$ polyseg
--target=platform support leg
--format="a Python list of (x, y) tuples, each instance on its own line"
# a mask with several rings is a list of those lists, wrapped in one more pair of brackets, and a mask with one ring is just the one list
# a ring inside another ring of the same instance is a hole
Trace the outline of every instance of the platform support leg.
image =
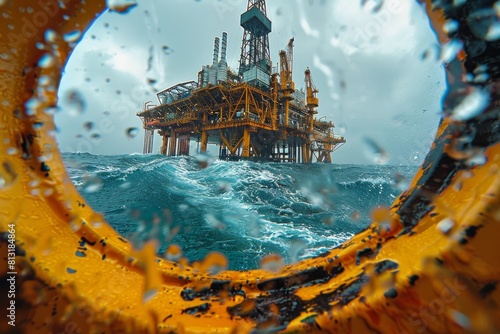
[(206, 153), (207, 149), (207, 144), (208, 138), (207, 133), (206, 131), (202, 131), (201, 136), (201, 146), (200, 153)]
[(160, 149), (160, 154), (164, 155), (168, 154), (167, 153), (168, 137), (167, 134), (163, 134), (162, 137), (162, 145)]
[(243, 138), (243, 142), (242, 157), (248, 158), (249, 156), (250, 158), (250, 133), (248, 128), (246, 126), (244, 129)]

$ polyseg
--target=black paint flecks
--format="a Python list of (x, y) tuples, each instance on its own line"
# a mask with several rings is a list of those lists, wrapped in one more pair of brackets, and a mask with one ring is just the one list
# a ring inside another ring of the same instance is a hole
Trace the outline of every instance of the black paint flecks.
[(198, 313), (205, 313), (210, 309), (211, 305), (210, 303), (203, 303), (203, 304), (196, 306), (184, 309), (181, 313), (182, 314), (186, 313), (187, 314), (194, 315)]
[(384, 291), (384, 296), (389, 299), (396, 298), (398, 295), (398, 293), (396, 289), (394, 288), (390, 288), (390, 289), (385, 292)]
[(43, 172), (48, 172), (50, 171), (50, 167), (44, 162), (41, 162), (40, 166), (40, 170)]
[(419, 278), (419, 276), (415, 274), (413, 275), (412, 275), (408, 277), (410, 285), (412, 285), (412, 287)]

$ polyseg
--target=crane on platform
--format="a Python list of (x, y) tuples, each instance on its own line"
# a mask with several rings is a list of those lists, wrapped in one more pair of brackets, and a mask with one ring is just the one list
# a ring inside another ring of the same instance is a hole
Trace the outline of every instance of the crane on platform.
[(285, 116), (284, 123), (287, 127), (289, 123), (289, 118), (290, 102), (293, 98), (292, 94), (294, 93), (295, 89), (293, 78), (293, 56), (294, 38), (292, 37), (289, 41), (287, 45), (286, 50), (282, 50), (279, 52), (280, 60), (280, 71), (281, 89), (283, 93), (284, 106)]
[(309, 131), (313, 132), (314, 122), (314, 115), (318, 113), (316, 109), (319, 105), (319, 100), (316, 95), (319, 91), (315, 86), (313, 82), (311, 77), (311, 73), (309, 67), (305, 71), (305, 76), (306, 98), (306, 105), (308, 109), (309, 113)]

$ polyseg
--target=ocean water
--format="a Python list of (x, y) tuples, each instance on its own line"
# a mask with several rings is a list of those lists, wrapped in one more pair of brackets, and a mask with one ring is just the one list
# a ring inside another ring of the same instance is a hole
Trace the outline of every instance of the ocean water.
[(340, 244), (370, 224), (370, 213), (375, 206), (390, 206), (401, 191), (401, 185), (415, 173), (417, 167), (322, 164), (259, 163), (247, 161), (231, 162), (201, 159), (193, 157), (166, 157), (159, 155), (125, 155), (106, 156), (85, 154), (62, 154), (72, 181), (92, 208), (103, 214), (107, 221), (122, 235), (130, 239), (137, 248), (150, 240), (156, 240), (158, 255), (163, 256), (167, 247), (173, 244), (180, 246), (183, 255), (191, 261), (200, 260), (213, 251), (225, 253), (231, 270), (258, 268), (260, 260), (267, 254), (279, 254), (286, 264), (317, 255)]

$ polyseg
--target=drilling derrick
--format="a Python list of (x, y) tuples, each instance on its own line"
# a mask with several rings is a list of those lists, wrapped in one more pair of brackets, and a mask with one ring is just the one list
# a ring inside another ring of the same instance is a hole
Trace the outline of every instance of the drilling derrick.
[(243, 77), (243, 82), (247, 83), (252, 86), (261, 88), (267, 90), (269, 88), (272, 63), (271, 63), (268, 34), (271, 32), (271, 22), (267, 16), (266, 11), (266, 4), (264, 0), (248, 0), (247, 11), (242, 14), (240, 20), (240, 26), (244, 29), (239, 67), (239, 75)]
[(220, 160), (250, 159), (264, 161), (309, 163), (314, 161), (331, 162), (331, 153), (345, 142), (345, 138), (333, 135), (333, 123), (314, 119), (319, 102), (316, 96), (317, 91), (312, 82), (309, 69), (306, 70), (306, 90), (296, 90), (292, 76), (294, 39), (290, 39), (285, 49), (279, 53), (280, 61), (279, 73), (272, 73), (268, 36), (271, 31), (271, 23), (266, 14), (266, 5), (264, 0), (249, 0), (246, 11), (240, 16), (240, 24), (244, 30), (238, 72), (233, 71), (226, 61), (227, 35), (224, 31), (221, 39), (215, 37), (211, 64), (203, 65), (197, 76), (197, 81), (188, 81), (176, 84), (158, 93), (159, 106), (146, 105), (138, 115), (143, 121), (143, 126), (146, 131), (144, 152), (152, 152), (152, 137), (155, 130), (162, 136), (161, 154), (170, 156), (189, 155), (192, 141), (196, 141), (197, 153), (207, 152), (214, 146), (218, 147)]

